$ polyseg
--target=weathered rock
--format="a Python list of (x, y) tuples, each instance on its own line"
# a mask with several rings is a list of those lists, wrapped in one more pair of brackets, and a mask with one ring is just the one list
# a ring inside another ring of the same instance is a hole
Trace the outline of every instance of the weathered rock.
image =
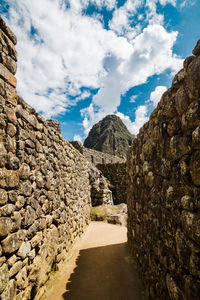
[(13, 188), (18, 186), (19, 182), (19, 176), (17, 171), (1, 170), (0, 173), (0, 187), (3, 188)]
[(12, 232), (19, 230), (21, 227), (21, 222), (22, 218), (20, 213), (18, 212), (14, 212), (14, 213), (11, 219), (12, 219), (13, 223), (12, 230)]
[(25, 163), (24, 163), (20, 166), (19, 173), (20, 178), (24, 179), (28, 179), (30, 175), (30, 166)]
[(17, 274), (16, 279), (17, 286), (19, 289), (26, 288), (28, 286), (28, 282), (27, 273), (26, 267), (25, 267)]
[(17, 130), (15, 126), (11, 123), (8, 123), (7, 128), (7, 133), (10, 137), (14, 137), (16, 134)]
[(9, 272), (9, 277), (13, 277), (15, 274), (19, 272), (19, 271), (22, 267), (22, 263), (23, 262), (19, 261), (15, 263), (14, 264), (11, 268)]
[(12, 220), (10, 218), (4, 217), (0, 217), (0, 237), (4, 237), (8, 235), (11, 232), (12, 228)]
[(167, 273), (166, 282), (170, 297), (170, 299), (175, 300), (182, 300), (183, 298), (183, 294), (179, 287), (176, 284), (172, 277), (168, 274)]
[(9, 275), (8, 268), (6, 264), (5, 264), (1, 267), (0, 268), (0, 293), (2, 293), (8, 283), (9, 279)]
[(6, 191), (4, 189), (0, 189), (0, 205), (2, 205), (6, 204), (8, 200), (8, 196)]
[(14, 212), (15, 206), (13, 204), (7, 204), (3, 206), (0, 208), (0, 216), (6, 216), (4, 217), (9, 216)]
[(11, 256), (7, 261), (9, 267), (12, 267), (15, 263), (17, 261), (17, 257), (15, 254)]
[(19, 249), (19, 248), (24, 240), (25, 236), (25, 234), (23, 230), (21, 230), (17, 232), (10, 235), (5, 239), (2, 241), (2, 245), (3, 253), (8, 254), (9, 254)]
[(191, 157), (190, 164), (190, 173), (194, 184), (198, 186), (200, 185), (200, 152), (198, 151), (197, 151), (193, 153)]
[(27, 206), (26, 209), (24, 217), (22, 220), (22, 223), (23, 227), (28, 227), (34, 223), (36, 217), (35, 212), (35, 211), (31, 206)]
[(7, 169), (14, 170), (18, 170), (19, 168), (19, 159), (16, 157), (12, 156), (8, 156), (7, 165), (6, 164)]
[(200, 41), (199, 39), (195, 47), (192, 52), (195, 56), (199, 56), (200, 54)]
[(4, 291), (1, 295), (1, 300), (15, 300), (16, 298), (15, 299), (16, 295), (16, 283), (14, 279), (13, 279), (11, 280), (10, 280)]
[(25, 258), (26, 258), (29, 253), (31, 249), (31, 247), (30, 242), (23, 242), (20, 247), (17, 253), (17, 255), (24, 259)]

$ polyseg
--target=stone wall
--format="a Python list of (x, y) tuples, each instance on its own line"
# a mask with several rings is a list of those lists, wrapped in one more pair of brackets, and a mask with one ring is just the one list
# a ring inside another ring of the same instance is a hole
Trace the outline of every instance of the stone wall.
[(84, 147), (81, 142), (75, 141), (71, 141), (70, 143), (78, 150), (79, 150), (88, 161), (95, 165), (100, 164), (121, 163), (125, 162), (125, 159), (115, 156), (105, 153), (91, 149)]
[(193, 52), (194, 56), (188, 57), (184, 62), (184, 68), (175, 76), (171, 88), (164, 93), (157, 107), (151, 115), (149, 122), (145, 124), (134, 141), (127, 158), (128, 180), (128, 241), (137, 262), (150, 299), (196, 300), (200, 298), (200, 41), (197, 45)]
[(109, 186), (108, 179), (103, 176), (102, 172), (91, 163), (89, 162), (87, 162), (88, 166), (89, 178), (91, 189), (91, 202), (92, 206), (107, 205), (113, 205), (112, 191), (109, 188)]
[[(77, 141), (71, 141), (72, 145), (86, 158), (89, 163), (89, 169), (91, 189), (91, 197), (93, 206), (105, 204), (115, 204), (126, 203), (126, 164), (124, 159), (101, 152), (84, 147), (81, 142)], [(99, 173), (97, 170), (98, 168), (101, 172)], [(110, 196), (110, 190), (113, 193)], [(97, 169), (94, 167), (92, 165), (97, 167)]]
[(112, 195), (114, 204), (126, 203), (126, 192), (127, 188), (126, 175), (126, 163), (115, 163), (113, 164), (98, 164), (97, 167), (109, 181), (109, 187), (112, 192)]
[(87, 164), (85, 158), (53, 128), (49, 127), (48, 123), (18, 96), (16, 92), (16, 80), (14, 76), (16, 69), (17, 54), (15, 48), (16, 38), (0, 17), (0, 154), (0, 296), (1, 300), (12, 299), (20, 300), (33, 299), (42, 285), (46, 282), (51, 271), (56, 269), (58, 264), (64, 259), (66, 254), (70, 250), (75, 239), (81, 235), (89, 221), (90, 205), (90, 190)]

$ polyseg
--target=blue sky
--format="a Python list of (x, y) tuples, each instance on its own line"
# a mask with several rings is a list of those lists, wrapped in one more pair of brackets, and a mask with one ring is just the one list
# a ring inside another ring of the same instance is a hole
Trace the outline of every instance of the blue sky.
[(183, 59), (191, 54), (192, 50), (200, 36), (199, 28), (200, 12), (200, 1), (196, 0), (41, 0), (3, 0), (0, 4), (0, 12), (16, 35), (18, 39), (18, 70), (16, 75), (18, 82), (17, 89), (19, 94), (31, 105), (46, 118), (54, 118), (61, 122), (62, 133), (67, 140), (79, 139), (83, 141), (92, 126), (106, 115), (113, 113), (119, 115), (132, 134), (137, 134), (141, 126), (147, 121), (150, 114), (157, 104), (162, 94), (171, 84), (173, 77), (182, 67)]

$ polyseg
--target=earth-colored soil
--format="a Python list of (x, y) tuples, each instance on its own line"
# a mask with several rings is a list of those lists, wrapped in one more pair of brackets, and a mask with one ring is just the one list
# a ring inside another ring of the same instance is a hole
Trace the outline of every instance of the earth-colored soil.
[(53, 300), (139, 300), (145, 300), (144, 291), (143, 287), (138, 277), (134, 262), (129, 255), (126, 242), (127, 240), (127, 232), (125, 227), (99, 222), (92, 222), (89, 226), (85, 235), (81, 241), (74, 248), (71, 257), (62, 269), (57, 274), (55, 278), (48, 285), (48, 290), (44, 299)]

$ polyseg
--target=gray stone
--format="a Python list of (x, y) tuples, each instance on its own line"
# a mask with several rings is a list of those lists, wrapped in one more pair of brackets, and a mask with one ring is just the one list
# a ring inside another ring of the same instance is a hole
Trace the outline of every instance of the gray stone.
[(3, 216), (9, 216), (14, 212), (15, 206), (12, 204), (8, 204), (4, 205), (4, 206), (0, 208), (0, 215)]
[(21, 230), (17, 232), (10, 235), (5, 239), (2, 241), (2, 245), (3, 253), (8, 254), (9, 254), (19, 249), (19, 248), (24, 240), (25, 236), (25, 234), (23, 230)]
[(7, 262), (10, 267), (14, 265), (17, 260), (17, 258), (15, 254), (11, 256), (7, 261)]
[(32, 194), (32, 183), (31, 185), (30, 181), (25, 181), (27, 182), (21, 182), (20, 185), (19, 193), (22, 195), (29, 196)]
[(24, 227), (28, 227), (34, 223), (36, 217), (35, 212), (35, 211), (31, 206), (27, 206), (25, 212), (24, 218), (22, 220), (22, 226)]
[(28, 164), (24, 163), (20, 166), (19, 173), (20, 178), (24, 179), (28, 179), (30, 175), (30, 168)]
[(9, 197), (9, 201), (14, 204), (17, 202), (17, 192), (15, 191), (9, 191), (8, 193)]
[(25, 200), (24, 196), (21, 196), (21, 195), (17, 197), (16, 208), (16, 209), (20, 209), (24, 206), (25, 202)]
[(4, 264), (0, 269), (0, 293), (2, 293), (8, 283), (9, 279), (9, 275), (8, 268), (6, 264)]
[(182, 292), (173, 279), (168, 273), (166, 277), (166, 282), (168, 290), (170, 297), (170, 299), (175, 300), (182, 300), (183, 298), (183, 294)]
[(11, 268), (9, 272), (9, 277), (12, 277), (19, 272), (19, 271), (22, 267), (22, 262), (20, 261), (18, 261), (15, 263), (14, 264)]
[(30, 242), (23, 242), (19, 249), (17, 253), (17, 255), (24, 259), (25, 258), (26, 258), (29, 253), (31, 249), (31, 247)]
[(22, 267), (24, 268), (20, 271), (19, 272), (16, 277), (16, 279), (17, 287), (21, 289), (23, 288), (24, 289), (28, 286), (28, 282), (27, 273), (26, 267)]
[(11, 170), (18, 170), (19, 168), (19, 159), (17, 157), (13, 156), (8, 156), (7, 164), (7, 168)]
[(17, 131), (16, 126), (15, 127), (12, 123), (8, 123), (7, 128), (7, 133), (10, 137), (14, 137), (15, 136)]
[(16, 283), (14, 279), (13, 279), (11, 280), (10, 280), (4, 291), (1, 295), (1, 300), (15, 300), (16, 298), (15, 299), (16, 295)]
[(192, 52), (195, 56), (199, 56), (200, 54), (200, 41), (199, 39), (195, 47)]
[(6, 191), (4, 189), (0, 189), (0, 205), (6, 204), (8, 200), (8, 196)]
[(13, 223), (11, 219), (6, 217), (0, 217), (0, 237), (4, 237), (8, 235), (11, 231), (12, 229)]
[(13, 223), (12, 232), (14, 231), (18, 231), (16, 230), (20, 229), (21, 225), (21, 218), (22, 220), (21, 215), (19, 212), (14, 212), (13, 216), (12, 217)]

